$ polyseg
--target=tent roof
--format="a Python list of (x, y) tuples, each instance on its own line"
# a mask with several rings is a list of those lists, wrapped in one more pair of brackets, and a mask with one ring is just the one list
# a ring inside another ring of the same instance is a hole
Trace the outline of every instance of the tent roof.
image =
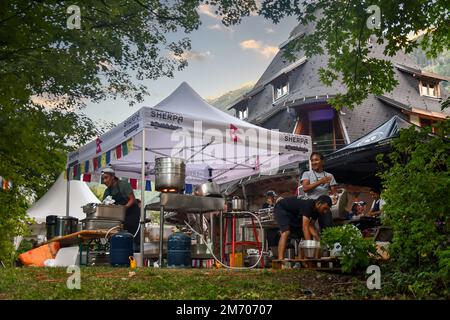
[(199, 119), (217, 121), (225, 121), (233, 124), (239, 127), (239, 126), (260, 128), (250, 123), (242, 120), (224, 112), (209, 104), (195, 91), (186, 82), (182, 82), (178, 88), (155, 106), (153, 108), (193, 117), (195, 119)]
[[(53, 215), (66, 216), (66, 200), (67, 182), (64, 178), (64, 173), (62, 173), (44, 196), (39, 199), (32, 207), (27, 210), (28, 216), (35, 219), (38, 223), (45, 222), (48, 215)], [(69, 201), (70, 208), (69, 215), (83, 220), (86, 216), (83, 212), (81, 206), (82, 206), (88, 203), (98, 203), (100, 202), (95, 195), (94, 195), (85, 182), (77, 181), (70, 181), (70, 203)]]
[[(114, 167), (118, 176), (141, 179), (142, 150), (145, 149), (146, 180), (154, 179), (155, 159), (163, 156), (182, 158), (186, 163), (186, 183), (195, 184), (204, 182), (211, 179), (220, 184), (263, 172), (271, 171), (289, 163), (301, 161), (308, 158), (312, 148), (310, 137), (290, 134), (262, 128), (239, 119), (215, 108), (202, 99), (187, 83), (183, 82), (173, 93), (152, 108), (144, 107), (102, 136), (68, 155), (68, 164), (71, 169), (70, 177), (77, 176), (72, 172), (81, 172), (78, 166), (83, 165), (84, 169), (89, 168), (88, 173), (97, 172), (108, 163)], [(145, 147), (141, 140), (145, 131)], [(123, 144), (128, 141), (126, 153)], [(122, 150), (118, 153), (118, 148)]]
[(379, 168), (376, 158), (378, 154), (389, 152), (391, 149), (391, 139), (399, 134), (400, 129), (407, 128), (413, 125), (407, 121), (397, 116), (394, 116), (383, 124), (370, 132), (366, 135), (343, 148), (325, 156), (325, 169), (333, 174), (339, 183), (348, 183), (360, 185), (366, 185), (375, 186), (380, 184), (379, 178), (374, 175)]

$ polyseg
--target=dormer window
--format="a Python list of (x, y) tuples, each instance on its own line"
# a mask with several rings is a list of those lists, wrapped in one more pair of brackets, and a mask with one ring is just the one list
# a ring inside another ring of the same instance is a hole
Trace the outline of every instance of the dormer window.
[(428, 80), (421, 80), (419, 84), (420, 95), (423, 96), (433, 97), (436, 98), (440, 98), (440, 94), (439, 83), (427, 81)]
[(248, 119), (248, 108), (247, 108), (243, 110), (240, 110), (238, 111), (238, 115), (239, 119), (244, 120)]
[(276, 84), (274, 84), (274, 93), (273, 91), (274, 101), (288, 94), (289, 92), (289, 84), (287, 80), (285, 81), (279, 82)]

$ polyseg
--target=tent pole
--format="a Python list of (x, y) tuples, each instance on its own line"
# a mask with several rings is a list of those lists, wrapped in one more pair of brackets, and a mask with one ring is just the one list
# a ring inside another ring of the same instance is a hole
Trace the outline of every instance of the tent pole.
[(145, 127), (142, 132), (142, 140), (141, 163), (141, 197), (140, 220), (140, 261), (140, 265), (144, 267), (144, 256), (145, 226), (145, 153), (146, 149), (145, 136)]
[[(70, 178), (68, 173), (67, 177), (67, 181), (66, 196), (66, 215), (68, 218), (69, 214), (70, 198)], [(70, 172), (67, 170), (66, 168), (66, 172)]]

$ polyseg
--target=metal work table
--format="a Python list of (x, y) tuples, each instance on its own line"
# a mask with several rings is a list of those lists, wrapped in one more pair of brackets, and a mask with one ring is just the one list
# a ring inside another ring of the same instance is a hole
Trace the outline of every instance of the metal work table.
[[(157, 201), (146, 205), (145, 209), (148, 210), (160, 211), (160, 233), (159, 256), (160, 265), (162, 266), (163, 256), (163, 250), (164, 218), (164, 212), (177, 212), (184, 213), (201, 214), (201, 220), (204, 213), (217, 212), (222, 212), (225, 207), (225, 199), (221, 198), (197, 196), (172, 193), (160, 193), (159, 199), (156, 198)], [(211, 218), (211, 234), (213, 229), (213, 224)]]

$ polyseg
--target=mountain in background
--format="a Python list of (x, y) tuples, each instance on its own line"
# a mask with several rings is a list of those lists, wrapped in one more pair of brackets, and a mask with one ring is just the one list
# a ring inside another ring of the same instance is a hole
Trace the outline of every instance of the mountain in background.
[(243, 96), (244, 94), (252, 89), (254, 85), (253, 81), (252, 83), (247, 83), (245, 84), (241, 87), (234, 90), (229, 91), (218, 97), (206, 99), (207, 102), (217, 108), (229, 114), (234, 116), (235, 114), (234, 110), (227, 110), (228, 107), (236, 100), (237, 100)]
[[(421, 48), (416, 48), (410, 55), (414, 58), (418, 65), (428, 71), (436, 73), (440, 75), (450, 77), (450, 50), (445, 51), (438, 56), (434, 59), (429, 59)], [(442, 82), (443, 86), (446, 90), (450, 91), (450, 82)]]

